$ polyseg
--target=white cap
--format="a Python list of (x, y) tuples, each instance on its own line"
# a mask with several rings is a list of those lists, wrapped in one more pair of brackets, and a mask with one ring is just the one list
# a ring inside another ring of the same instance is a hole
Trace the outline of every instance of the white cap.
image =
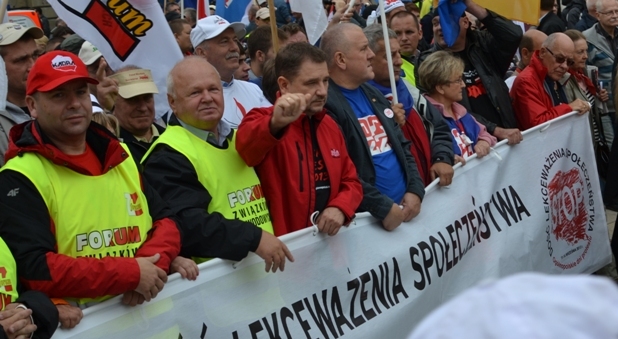
[(230, 27), (234, 29), (235, 34), (240, 40), (245, 34), (245, 27), (241, 22), (230, 23), (225, 19), (217, 15), (209, 16), (202, 19), (198, 20), (196, 25), (192, 30), (190, 36), (191, 41), (194, 48), (204, 41), (214, 38)]
[(88, 66), (92, 64), (99, 59), (102, 55), (98, 48), (91, 43), (87, 41), (84, 41), (80, 49), (79, 53), (79, 57), (84, 63), (84, 64)]
[(267, 0), (256, 0), (258, 6), (260, 6), (265, 3), (266, 3)]
[(12, 23), (8, 22), (0, 25), (0, 46), (4, 46), (12, 44), (17, 41), (25, 34), (29, 34), (34, 39), (38, 39), (43, 37), (44, 35), (42, 30), (35, 26), (29, 27), (27, 28), (17, 23)]
[[(406, 8), (405, 7), (405, 5), (402, 1), (398, 0), (385, 0), (384, 6), (385, 10), (385, 14), (386, 14), (397, 8), (402, 7)], [(377, 14), (378, 16), (380, 15), (379, 8), (378, 6), (377, 10)]]
[(256, 17), (261, 19), (262, 20), (269, 19), (270, 17), (270, 13), (268, 8), (261, 8), (257, 11), (256, 16)]
[(452, 339), (457, 338), (492, 339), (519, 339), (524, 338), (547, 339), (560, 338), (579, 339), (618, 338), (618, 288), (614, 282), (606, 278), (584, 275), (573, 275), (555, 276), (536, 273), (522, 273), (499, 280), (482, 283), (466, 291), (433, 311), (418, 325), (408, 339)]

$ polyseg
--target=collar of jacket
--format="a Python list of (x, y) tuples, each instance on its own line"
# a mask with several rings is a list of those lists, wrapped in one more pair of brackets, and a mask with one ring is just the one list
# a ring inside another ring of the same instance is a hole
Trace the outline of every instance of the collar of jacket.
[(570, 69), (569, 68), (569, 73), (578, 81), (583, 81), (588, 89), (591, 95), (596, 96), (596, 89), (591, 80), (591, 79), (582, 72), (577, 71)]
[(604, 30), (600, 23), (601, 22), (597, 22), (594, 26), (596, 32), (606, 39), (609, 40), (614, 40), (618, 39), (618, 33), (616, 28), (614, 28), (614, 37), (612, 37)]
[[(54, 145), (41, 129), (38, 121), (34, 120), (23, 123), (15, 126), (11, 129), (9, 137), (9, 147), (5, 156), (6, 161), (23, 154), (29, 152), (37, 153), (54, 163), (61, 166), (65, 166), (81, 174), (88, 175), (93, 175), (88, 170), (73, 162), (72, 158), (64, 153)], [(129, 157), (127, 151), (123, 148), (118, 140), (105, 128), (95, 123), (91, 123), (86, 133), (86, 142), (95, 153), (103, 167), (103, 173), (105, 173), (121, 163)]]
[(534, 72), (537, 76), (540, 81), (543, 82), (548, 73), (548, 68), (543, 65), (542, 60), (541, 60), (539, 55), (539, 51), (535, 51), (529, 65), (526, 67), (530, 67)]
[[(131, 133), (125, 129), (121, 127), (119, 127), (119, 136), (120, 140), (126, 144), (132, 142), (139, 142), (135, 136)], [(156, 123), (153, 123), (153, 124), (159, 133), (159, 135), (165, 131), (165, 128), (160, 126)], [(153, 138), (152, 143), (155, 139)]]
[[(179, 121), (175, 114), (171, 113), (170, 117), (168, 121), (168, 126), (178, 126), (182, 127), (182, 126)], [(232, 128), (230, 132), (226, 137), (226, 139), (231, 141), (233, 137), (234, 133), (234, 129)]]

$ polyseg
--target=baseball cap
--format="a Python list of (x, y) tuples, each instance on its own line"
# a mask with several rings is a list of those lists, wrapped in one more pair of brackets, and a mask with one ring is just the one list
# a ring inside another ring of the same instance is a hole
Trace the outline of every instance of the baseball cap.
[(110, 78), (117, 80), (119, 87), (119, 95), (123, 98), (127, 99), (144, 94), (152, 94), (159, 93), (156, 85), (152, 77), (151, 71), (147, 69), (132, 69), (112, 74)]
[(245, 34), (245, 27), (241, 22), (230, 23), (225, 19), (217, 15), (213, 15), (199, 20), (196, 25), (192, 30), (190, 36), (191, 41), (194, 48), (204, 41), (214, 38), (230, 27), (234, 29), (235, 34), (240, 40)]
[(615, 282), (605, 277), (582, 275), (570, 275), (560, 276), (535, 273), (521, 273), (495, 281), (484, 282), (462, 293), (439, 307), (428, 315), (414, 330), (408, 339), (443, 339), (468, 338), (481, 339), (560, 338), (579, 339), (618, 338), (618, 289)]
[(256, 0), (258, 6), (261, 6), (267, 2), (267, 0)]
[(79, 53), (79, 57), (84, 63), (84, 64), (88, 66), (92, 64), (99, 59), (102, 55), (98, 48), (91, 43), (87, 41), (84, 41), (80, 49)]
[(78, 55), (81, 48), (85, 40), (78, 35), (76, 34), (72, 34), (63, 40), (59, 47), (60, 47), (60, 50), (67, 51), (72, 53), (76, 55)]
[(63, 51), (52, 51), (41, 56), (37, 59), (30, 71), (27, 79), (26, 94), (31, 95), (36, 92), (48, 92), (58, 87), (71, 80), (82, 79), (91, 84), (98, 84), (98, 80), (89, 77), (87, 69), (84, 63), (75, 55), (69, 52)]
[(262, 8), (257, 11), (256, 16), (257, 17), (263, 20), (271, 18), (270, 17), (270, 13), (268, 8)]
[(44, 35), (42, 30), (35, 26), (27, 28), (19, 24), (15, 23), (5, 23), (0, 25), (0, 46), (4, 46), (12, 44), (20, 39), (23, 35), (27, 33), (31, 35), (33, 39), (38, 39), (43, 37)]

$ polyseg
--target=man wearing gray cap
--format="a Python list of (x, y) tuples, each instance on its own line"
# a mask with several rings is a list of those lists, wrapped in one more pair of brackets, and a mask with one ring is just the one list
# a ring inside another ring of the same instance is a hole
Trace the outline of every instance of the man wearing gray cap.
[(271, 106), (257, 85), (243, 81), (234, 80), (233, 75), (239, 66), (239, 49), (236, 41), (245, 35), (244, 25), (240, 23), (230, 23), (222, 17), (214, 15), (199, 20), (191, 32), (191, 41), (194, 48), (194, 54), (206, 59), (218, 72), (222, 81), (225, 108), (222, 120), (228, 123), (232, 128), (236, 129), (247, 112), (256, 107), (267, 107)]
[(6, 111), (0, 111), (0, 166), (4, 165), (4, 155), (8, 147), (8, 135), (12, 126), (27, 121), (31, 119), (25, 100), (26, 94), (26, 82), (29, 72), (35, 61), (37, 56), (37, 47), (34, 40), (43, 37), (43, 32), (37, 27), (33, 27), (27, 28), (15, 23), (6, 23), (0, 25), (0, 55), (3, 59), (5, 64), (8, 84)]

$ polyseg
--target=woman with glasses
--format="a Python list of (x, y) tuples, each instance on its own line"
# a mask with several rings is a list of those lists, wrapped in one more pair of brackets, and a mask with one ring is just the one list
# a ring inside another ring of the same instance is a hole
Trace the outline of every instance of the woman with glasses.
[(464, 64), (462, 60), (445, 51), (437, 51), (428, 56), (419, 69), (419, 80), (420, 86), (428, 91), (425, 95), (428, 101), (436, 107), (442, 114), (450, 128), (456, 160), (466, 159), (475, 153), (480, 158), (488, 154), (491, 147), (496, 144), (497, 139), (488, 133), (485, 126), (477, 122), (475, 118), (457, 101), (462, 101), (463, 90), (466, 86), (462, 77), (464, 70)]

